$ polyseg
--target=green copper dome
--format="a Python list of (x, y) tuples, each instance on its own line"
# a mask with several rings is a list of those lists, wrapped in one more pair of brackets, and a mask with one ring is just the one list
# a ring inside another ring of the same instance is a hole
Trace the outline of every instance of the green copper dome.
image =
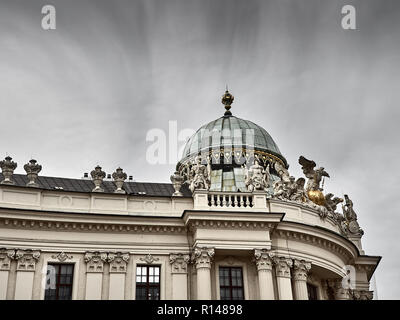
[(183, 152), (183, 159), (199, 154), (202, 152), (213, 149), (241, 148), (245, 149), (263, 151), (279, 158), (286, 164), (286, 160), (282, 155), (277, 145), (269, 134), (265, 129), (250, 121), (241, 119), (231, 115), (226, 115), (218, 119), (214, 120), (198, 129), (196, 133), (188, 140)]

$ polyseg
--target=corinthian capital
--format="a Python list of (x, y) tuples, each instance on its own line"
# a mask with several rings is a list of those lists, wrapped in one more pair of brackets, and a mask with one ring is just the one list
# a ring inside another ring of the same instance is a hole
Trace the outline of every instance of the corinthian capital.
[(353, 290), (352, 295), (354, 300), (372, 300), (373, 298), (373, 291), (363, 290)]
[(0, 250), (0, 271), (5, 270), (5, 271), (10, 270), (11, 262), (12, 258), (13, 260), (15, 256), (15, 250), (8, 250), (4, 248), (3, 248), (1, 249)]
[(273, 260), (274, 255), (269, 250), (265, 249), (255, 249), (254, 253), (255, 261), (257, 268), (258, 271), (267, 270), (272, 270)]
[(192, 259), (195, 263), (197, 269), (202, 268), (211, 268), (211, 263), (215, 252), (214, 248), (209, 248), (203, 247), (201, 248), (195, 248), (194, 253), (193, 251)]
[(186, 273), (187, 271), (187, 264), (188, 264), (190, 260), (190, 256), (187, 254), (178, 253), (176, 254), (171, 253), (170, 256), (170, 263), (172, 267), (172, 273)]
[(86, 252), (85, 255), (84, 260), (87, 264), (87, 272), (89, 273), (93, 273), (97, 272), (102, 273), (103, 271), (104, 262), (107, 260), (107, 253), (93, 252)]
[(124, 253), (118, 252), (116, 253), (108, 253), (107, 259), (107, 263), (108, 261), (110, 265), (110, 273), (126, 273), (127, 269), (127, 265), (129, 261), (129, 253)]
[(17, 264), (17, 270), (20, 271), (35, 271), (36, 266), (36, 262), (39, 260), (40, 256), (40, 251), (36, 250), (17, 250), (15, 255), (15, 259), (18, 261)]
[(302, 281), (306, 281), (308, 273), (311, 268), (311, 262), (307, 262), (309, 261), (295, 259), (293, 263), (293, 272), (294, 280)]
[(274, 261), (276, 269), (276, 273), (278, 277), (285, 277), (290, 278), (290, 268), (292, 267), (293, 263), (291, 259), (286, 257), (274, 257)]

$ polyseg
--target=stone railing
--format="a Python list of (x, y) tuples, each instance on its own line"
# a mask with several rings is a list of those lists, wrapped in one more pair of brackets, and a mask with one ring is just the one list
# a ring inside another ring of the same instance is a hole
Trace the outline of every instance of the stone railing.
[(208, 206), (213, 208), (218, 207), (222, 207), (244, 208), (253, 207), (253, 195), (250, 193), (244, 193), (222, 192), (208, 192)]
[(247, 211), (252, 211), (258, 209), (267, 209), (266, 193), (262, 192), (219, 192), (203, 190), (197, 190), (193, 193), (194, 203), (194, 209), (211, 210), (224, 210)]

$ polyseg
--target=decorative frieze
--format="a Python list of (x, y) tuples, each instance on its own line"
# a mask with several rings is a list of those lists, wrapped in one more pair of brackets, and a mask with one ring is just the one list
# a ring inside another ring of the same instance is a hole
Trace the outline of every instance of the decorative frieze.
[(1, 182), (1, 184), (7, 184), (12, 185), (16, 183), (12, 180), (12, 176), (14, 172), (14, 171), (17, 167), (17, 163), (13, 161), (12, 162), (12, 158), (6, 155), (5, 160), (0, 161), (0, 167), (2, 171), (3, 179)]
[(86, 252), (85, 254), (84, 261), (86, 262), (87, 266), (87, 273), (102, 273), (103, 271), (104, 264), (107, 260), (107, 253), (103, 252)]
[(170, 254), (170, 258), (169, 260), (171, 265), (172, 271), (172, 273), (186, 273), (187, 271), (187, 266), (190, 261), (190, 256), (187, 254), (178, 253), (176, 254), (172, 253)]
[(1, 249), (0, 250), (0, 271), (8, 271), (10, 270), (11, 262), (15, 257), (16, 252), (17, 251), (13, 250), (3, 248)]
[(56, 259), (60, 261), (60, 262), (64, 262), (73, 258), (73, 256), (71, 255), (69, 255), (64, 252), (61, 252), (57, 254), (51, 256), (52, 259)]
[(127, 265), (129, 261), (129, 253), (126, 253), (119, 252), (115, 253), (108, 253), (107, 260), (109, 262), (110, 266), (110, 273), (126, 273), (127, 267)]
[(39, 185), (37, 182), (38, 175), (41, 170), (42, 170), (42, 166), (36, 163), (38, 162), (32, 158), (28, 163), (24, 165), (24, 170), (26, 171), (29, 182), (25, 185), (28, 187), (39, 187)]
[(273, 261), (274, 255), (270, 250), (266, 249), (255, 249), (254, 253), (255, 261), (257, 268), (258, 271), (268, 270), (272, 270), (273, 265)]
[(140, 258), (140, 260), (146, 262), (147, 264), (151, 264), (156, 261), (159, 261), (159, 258), (152, 256), (150, 253), (148, 254), (144, 257)]
[(308, 272), (310, 271), (311, 267), (311, 262), (307, 262), (309, 261), (295, 259), (293, 262), (293, 274), (294, 280), (299, 281), (307, 281)]
[(40, 256), (40, 251), (36, 250), (32, 250), (28, 249), (30, 250), (17, 250), (15, 256), (16, 261), (17, 259), (17, 271), (35, 271), (37, 261), (39, 260)]
[(290, 258), (284, 257), (277, 257), (277, 256), (273, 258), (275, 266), (277, 276), (280, 277), (290, 278), (291, 277), (290, 272), (290, 270), (293, 264), (293, 262)]
[(201, 248), (195, 248), (195, 249), (192, 255), (192, 260), (195, 264), (197, 269), (202, 268), (211, 268), (211, 263), (213, 258), (215, 254), (215, 252), (214, 248), (211, 248), (203, 247)]

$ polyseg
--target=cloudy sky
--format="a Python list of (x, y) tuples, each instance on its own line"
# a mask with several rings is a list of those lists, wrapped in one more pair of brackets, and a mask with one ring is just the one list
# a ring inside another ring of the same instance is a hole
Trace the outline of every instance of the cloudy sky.
[[(146, 160), (146, 151), (151, 143), (146, 141), (146, 134), (157, 127), (168, 134), (168, 121), (177, 121), (178, 131), (196, 128), (223, 115), (223, 107), (220, 102), (226, 83), (236, 98), (231, 110), (236, 116), (253, 121), (267, 129), (290, 164), (290, 173), (298, 177), (302, 175), (297, 159), (301, 154), (324, 166), (332, 177), (325, 184), (325, 191), (341, 195), (347, 192), (353, 200), (361, 226), (366, 231), (362, 241), (367, 254), (384, 256), (376, 274), (379, 299), (400, 299), (400, 244), (398, 238), (400, 224), (399, 177), (400, 92), (399, 87), (400, 65), (400, 8), (398, 0), (374, 1), (268, 0), (175, 0), (77, 1), (0, 0), (0, 154), (12, 156), (19, 165), (16, 172), (23, 173), (23, 166), (32, 156), (43, 166), (42, 175), (80, 177), (99, 163), (110, 174), (119, 165), (138, 181), (167, 182), (175, 167), (171, 163), (152, 165)], [(341, 7), (347, 4), (355, 5), (357, 15), (357, 30), (342, 30), (341, 25)], [(42, 6), (50, 3), (56, 7), (57, 29), (44, 31), (41, 27)]]

